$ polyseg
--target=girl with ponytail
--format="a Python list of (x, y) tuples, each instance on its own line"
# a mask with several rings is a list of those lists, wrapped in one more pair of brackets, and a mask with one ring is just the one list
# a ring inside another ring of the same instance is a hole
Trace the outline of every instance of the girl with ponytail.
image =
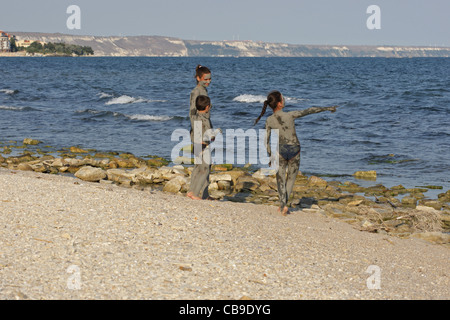
[[(208, 88), (211, 82), (211, 73), (210, 69), (201, 65), (197, 65), (195, 72), (195, 77), (197, 81), (197, 86), (191, 91), (190, 100), (190, 110), (189, 115), (195, 114), (197, 113), (196, 106), (196, 100), (199, 95), (208, 96), (207, 88)], [(207, 117), (210, 118), (210, 113), (207, 111)]]
[(266, 139), (265, 144), (268, 153), (272, 160), (273, 156), (270, 146), (270, 140), (271, 130), (278, 130), (278, 164), (276, 177), (280, 203), (279, 211), (284, 215), (290, 214), (287, 204), (290, 196), (292, 192), (299, 169), (300, 161), (300, 143), (297, 136), (295, 126), (295, 119), (312, 114), (327, 111), (335, 112), (338, 106), (326, 107), (312, 107), (307, 109), (288, 112), (284, 112), (283, 109), (285, 106), (285, 99), (279, 91), (274, 91), (268, 94), (267, 100), (264, 103), (260, 116), (256, 120), (254, 124), (256, 125), (265, 113), (268, 106), (273, 110), (273, 114), (266, 119)]

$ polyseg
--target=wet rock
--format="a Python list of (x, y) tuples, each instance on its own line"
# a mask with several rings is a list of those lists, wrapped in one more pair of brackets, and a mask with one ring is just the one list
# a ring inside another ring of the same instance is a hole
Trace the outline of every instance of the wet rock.
[(385, 195), (386, 191), (388, 191), (388, 188), (380, 184), (379, 184), (365, 188), (365, 194), (366, 196), (381, 195)]
[[(438, 194), (438, 197), (439, 201), (444, 202), (450, 202), (450, 191), (449, 189), (446, 193), (442, 193)], [(1, 163), (1, 158), (0, 161)]]
[(87, 166), (83, 167), (75, 173), (75, 177), (76, 177), (84, 181), (97, 182), (106, 178), (107, 176), (106, 172), (103, 170), (99, 168), (95, 168), (90, 166)]
[(212, 171), (229, 171), (233, 169), (233, 165), (231, 164), (217, 164), (212, 166)]
[(416, 198), (409, 196), (403, 197), (401, 201), (402, 205), (410, 207), (415, 207), (417, 202), (417, 200)]
[[(165, 166), (169, 163), (166, 159), (157, 157), (150, 159), (146, 161), (146, 164), (151, 167), (160, 167)], [(188, 161), (187, 163), (189, 163)]]
[(358, 185), (358, 184), (351, 182), (344, 182), (344, 183), (338, 186), (338, 188), (339, 190), (348, 192), (353, 193), (357, 193), (364, 192), (365, 188)]
[(6, 161), (7, 163), (14, 164), (18, 164), (24, 162), (28, 162), (36, 160), (36, 158), (28, 154), (24, 155), (23, 155), (15, 157), (9, 157)]
[(23, 141), (23, 144), (26, 145), (37, 145), (43, 142), (40, 141), (35, 139), (28, 138), (25, 138)]
[(372, 170), (370, 171), (356, 171), (353, 175), (358, 179), (372, 180), (376, 180), (377, 176), (377, 175), (376, 171)]
[(70, 147), (70, 152), (75, 153), (88, 153), (88, 151), (75, 146), (71, 146), (73, 147)]

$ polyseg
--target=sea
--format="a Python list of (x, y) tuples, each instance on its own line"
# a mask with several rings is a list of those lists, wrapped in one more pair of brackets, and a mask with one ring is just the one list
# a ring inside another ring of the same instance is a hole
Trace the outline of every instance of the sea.
[[(302, 147), (300, 169), (303, 174), (320, 176), (327, 180), (350, 181), (365, 186), (381, 184), (387, 187), (402, 185), (407, 188), (422, 186), (434, 186), (442, 189), (430, 188), (426, 195), (430, 197), (450, 189), (450, 58), (320, 58), (142, 57), (32, 57), (15, 58), (1, 57), (0, 62), (0, 143), (0, 155), (8, 143), (29, 138), (41, 140), (46, 147), (53, 151), (73, 146), (105, 152), (128, 152), (140, 157), (155, 155), (170, 159), (180, 139), (173, 139), (175, 130), (189, 130), (190, 124), (188, 113), (190, 92), (196, 85), (194, 70), (198, 64), (206, 66), (212, 71), (212, 84), (207, 90), (212, 101), (211, 119), (213, 126), (224, 132), (228, 129), (257, 130), (264, 129), (265, 119), (273, 112), (269, 109), (258, 125), (253, 126), (269, 91), (278, 90), (287, 98), (285, 111), (300, 110), (315, 106), (339, 106), (336, 113), (324, 112), (296, 119), (296, 130)], [(354, 171), (377, 171), (376, 181), (354, 179)], [(258, 169), (258, 162), (251, 167)]]

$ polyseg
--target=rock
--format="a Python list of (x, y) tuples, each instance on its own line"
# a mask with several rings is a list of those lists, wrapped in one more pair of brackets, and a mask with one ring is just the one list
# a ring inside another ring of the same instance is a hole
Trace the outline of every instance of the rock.
[(233, 171), (228, 171), (227, 174), (229, 174), (231, 176), (234, 187), (237, 183), (237, 180), (242, 176), (250, 176), (249, 174), (243, 171), (239, 170), (231, 170)]
[(86, 167), (83, 167), (75, 173), (75, 177), (76, 177), (84, 181), (97, 182), (106, 178), (107, 176), (106, 172), (102, 169), (89, 166), (84, 166)]
[(17, 167), (18, 170), (27, 171), (33, 171), (33, 168), (27, 163), (20, 163)]
[(64, 163), (64, 165), (68, 165), (72, 167), (79, 167), (83, 165), (85, 165), (84, 164), (83, 160), (72, 158), (64, 158), (62, 163)]
[(356, 177), (354, 178), (361, 179), (372, 180), (376, 180), (377, 176), (377, 175), (376, 171), (372, 170), (370, 171), (356, 171), (353, 175)]
[[(446, 193), (442, 193), (438, 194), (438, 197), (439, 201), (444, 202), (450, 202), (450, 191), (449, 189)], [(0, 162), (1, 164), (1, 160), (0, 158)]]
[(260, 187), (260, 182), (256, 179), (250, 176), (240, 176), (237, 180), (235, 187), (236, 192), (240, 192), (243, 190), (253, 191)]
[(181, 176), (177, 176), (166, 183), (163, 189), (163, 191), (173, 193), (177, 193), (181, 191), (182, 191), (183, 185), (184, 187), (187, 183), (187, 182), (186, 178)]
[(443, 233), (439, 232), (426, 232), (424, 233), (417, 233), (412, 235), (412, 237), (417, 238), (428, 241), (429, 242), (440, 244), (446, 244), (450, 243), (450, 234)]
[(149, 184), (161, 182), (160, 181), (161, 176), (159, 172), (156, 168), (150, 168), (146, 167), (143, 171), (138, 171), (136, 174), (135, 181), (140, 184)]
[(108, 180), (128, 186), (130, 186), (134, 184), (133, 180), (137, 178), (135, 174), (131, 174), (127, 171), (124, 169), (110, 169), (106, 171), (106, 172), (108, 179)]
[(430, 207), (436, 210), (440, 210), (442, 207), (442, 203), (440, 201), (432, 200), (420, 200), (419, 203), (421, 205), (426, 207)]
[(364, 200), (355, 200), (351, 201), (346, 205), (351, 206), (358, 206), (362, 203), (363, 203)]
[(364, 192), (365, 190), (365, 188), (360, 186), (359, 185), (352, 182), (344, 182), (343, 184), (339, 185), (338, 186), (338, 187), (340, 190), (352, 193), (357, 193)]
[(218, 190), (224, 190), (228, 191), (231, 190), (231, 181), (229, 181), (221, 180), (217, 182), (218, 188)]
[(310, 176), (308, 180), (308, 186), (313, 187), (324, 189), (327, 187), (327, 183), (324, 179), (314, 176)]
[(233, 165), (231, 164), (217, 164), (212, 166), (212, 171), (228, 171), (233, 169)]
[[(162, 158), (153, 158), (146, 161), (146, 164), (151, 167), (160, 167), (165, 166), (169, 163), (166, 159)], [(190, 163), (189, 161), (188, 163)]]
[(415, 207), (417, 202), (417, 199), (413, 197), (409, 196), (404, 197), (401, 201), (402, 205)]
[(208, 187), (208, 191), (212, 191), (220, 189), (219, 188), (218, 183), (216, 182), (212, 182), (214, 183), (210, 183)]
[(78, 147), (73, 146), (71, 147), (70, 148), (70, 152), (75, 153), (87, 153), (89, 152), (85, 150)]
[(232, 182), (232, 178), (230, 174), (226, 173), (219, 173), (215, 174), (211, 174), (210, 177), (210, 182), (212, 183), (222, 181), (227, 181), (231, 183)]
[(15, 157), (10, 157), (5, 161), (8, 163), (14, 164), (18, 164), (24, 162), (28, 162), (36, 160), (36, 158), (28, 154), (24, 155), (23, 155)]
[(25, 138), (23, 141), (23, 144), (26, 145), (36, 145), (42, 143), (41, 141), (29, 138)]
[[(194, 164), (194, 159), (193, 157), (191, 158), (183, 156), (178, 156), (173, 162), (173, 163), (178, 164)], [(152, 165), (148, 164), (151, 166), (158, 166), (156, 165)]]

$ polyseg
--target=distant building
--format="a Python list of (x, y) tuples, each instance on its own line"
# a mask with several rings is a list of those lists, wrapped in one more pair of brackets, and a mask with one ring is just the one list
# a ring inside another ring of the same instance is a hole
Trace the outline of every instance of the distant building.
[(11, 51), (11, 46), (10, 39), (12, 36), (2, 31), (0, 31), (0, 51), (3, 52), (7, 52)]

